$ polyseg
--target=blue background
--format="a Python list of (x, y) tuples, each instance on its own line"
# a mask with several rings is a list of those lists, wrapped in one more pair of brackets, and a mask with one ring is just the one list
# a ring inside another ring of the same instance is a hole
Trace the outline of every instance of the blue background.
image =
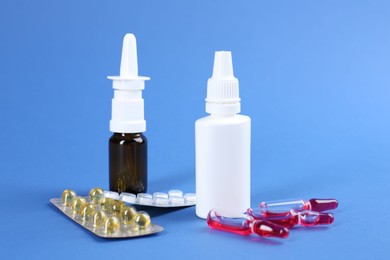
[[(61, 259), (129, 257), (191, 259), (203, 257), (216, 259), (241, 257), (286, 259), (315, 257), (319, 259), (388, 259), (390, 254), (389, 244), (390, 120), (390, 3), (386, 1), (169, 1), (16, 1), (1, 1), (0, 10), (0, 174), (1, 193), (0, 250), (3, 258)], [(84, 195), (94, 186), (108, 187), (108, 124), (111, 112), (112, 84), (105, 76), (118, 74), (123, 36), (130, 31), (137, 36), (140, 75), (151, 77), (144, 92), (149, 148), (149, 192), (162, 191), (178, 188), (188, 192), (195, 192), (194, 121), (206, 115), (204, 105), (207, 79), (211, 76), (214, 50), (232, 50), (235, 74), (239, 79), (243, 113), (252, 117), (252, 207), (261, 201), (288, 198), (335, 197), (340, 200), (340, 207), (334, 211), (335, 221), (333, 226), (307, 229), (295, 227), (286, 240), (246, 237), (210, 230), (204, 221), (194, 216), (195, 207), (174, 211), (150, 211), (154, 222), (166, 228), (163, 233), (145, 238), (109, 241), (97, 238), (60, 214), (49, 202), (50, 197), (59, 197), (64, 188), (71, 188)]]

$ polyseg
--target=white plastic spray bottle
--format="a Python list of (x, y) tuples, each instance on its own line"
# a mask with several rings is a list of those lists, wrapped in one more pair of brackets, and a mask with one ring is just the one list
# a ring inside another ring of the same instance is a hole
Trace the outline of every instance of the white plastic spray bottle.
[(197, 198), (196, 211), (196, 215), (201, 218), (206, 218), (209, 211), (213, 209), (231, 213), (233, 217), (241, 214), (247, 210), (250, 206), (250, 147), (251, 121), (249, 116), (239, 115), (240, 109), (239, 87), (238, 79), (234, 77), (231, 52), (224, 51), (220, 51), (215, 53), (213, 73), (212, 77), (208, 80), (206, 104), (206, 111), (210, 115), (196, 121), (195, 128), (196, 150), (196, 192)]

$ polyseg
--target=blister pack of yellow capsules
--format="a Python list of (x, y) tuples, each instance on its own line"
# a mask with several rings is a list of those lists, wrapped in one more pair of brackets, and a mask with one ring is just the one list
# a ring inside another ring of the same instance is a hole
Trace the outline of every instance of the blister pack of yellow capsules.
[(123, 201), (108, 198), (103, 196), (103, 190), (99, 188), (92, 189), (87, 197), (79, 196), (72, 190), (64, 190), (62, 194), (61, 198), (53, 198), (49, 201), (66, 215), (73, 220), (99, 237), (108, 238), (126, 238), (150, 235), (163, 231), (162, 227), (151, 223), (150, 215), (143, 211), (137, 211), (134, 207), (126, 205)]

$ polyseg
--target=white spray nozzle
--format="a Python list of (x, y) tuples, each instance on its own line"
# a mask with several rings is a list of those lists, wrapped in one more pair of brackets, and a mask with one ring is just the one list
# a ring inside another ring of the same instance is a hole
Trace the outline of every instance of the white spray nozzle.
[(123, 40), (122, 55), (121, 60), (120, 73), (120, 77), (125, 78), (134, 78), (138, 77), (138, 65), (137, 52), (136, 39), (134, 35), (132, 34), (126, 34)]
[(232, 60), (232, 56), (230, 51), (220, 51), (215, 53), (213, 72), (212, 78), (217, 79), (234, 79), (233, 67)]
[(146, 123), (144, 119), (144, 101), (142, 97), (142, 91), (144, 88), (144, 81), (150, 79), (147, 77), (138, 76), (138, 67), (136, 37), (132, 34), (126, 34), (123, 40), (122, 55), (121, 57), (120, 76), (110, 76), (107, 78), (113, 80), (114, 97), (112, 100), (112, 117), (110, 123), (110, 131), (120, 133), (138, 133), (146, 131)]
[[(124, 82), (133, 81), (131, 82), (149, 80), (149, 77), (138, 76), (138, 67), (137, 48), (136, 39), (133, 34), (126, 34), (123, 40), (122, 52), (120, 70), (120, 76), (109, 76), (108, 79), (114, 80), (114, 89), (116, 89), (115, 81), (120, 81)], [(128, 85), (140, 85), (139, 83), (137, 84), (125, 84)]]
[(239, 87), (238, 79), (234, 77), (232, 60), (232, 56), (230, 51), (219, 51), (215, 53), (213, 71), (212, 77), (208, 80), (207, 89), (206, 108), (206, 112), (213, 114), (220, 114), (222, 115), (235, 114), (240, 112), (240, 108)]

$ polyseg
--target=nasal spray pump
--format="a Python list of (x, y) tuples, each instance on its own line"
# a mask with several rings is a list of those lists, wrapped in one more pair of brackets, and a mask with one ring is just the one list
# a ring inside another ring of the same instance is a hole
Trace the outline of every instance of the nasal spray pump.
[(113, 81), (114, 97), (112, 100), (112, 117), (110, 123), (110, 130), (113, 134), (109, 141), (109, 185), (111, 191), (134, 193), (134, 194), (146, 192), (147, 188), (147, 139), (142, 133), (146, 131), (146, 123), (144, 119), (144, 101), (142, 97), (142, 90), (144, 90), (144, 81), (150, 79), (147, 77), (138, 76), (136, 37), (132, 34), (126, 34), (123, 40), (123, 45), (120, 72), (120, 76), (111, 76), (107, 77)]
[(196, 121), (195, 127), (196, 151), (196, 192), (197, 198), (196, 211), (196, 215), (201, 218), (206, 218), (208, 213), (212, 209), (228, 212), (233, 216), (240, 215), (250, 207), (250, 147), (251, 121), (249, 116), (239, 115), (240, 109), (239, 86), (238, 79), (234, 77), (231, 52), (221, 51), (215, 53), (213, 75), (208, 81), (207, 87), (206, 110), (210, 115)]

